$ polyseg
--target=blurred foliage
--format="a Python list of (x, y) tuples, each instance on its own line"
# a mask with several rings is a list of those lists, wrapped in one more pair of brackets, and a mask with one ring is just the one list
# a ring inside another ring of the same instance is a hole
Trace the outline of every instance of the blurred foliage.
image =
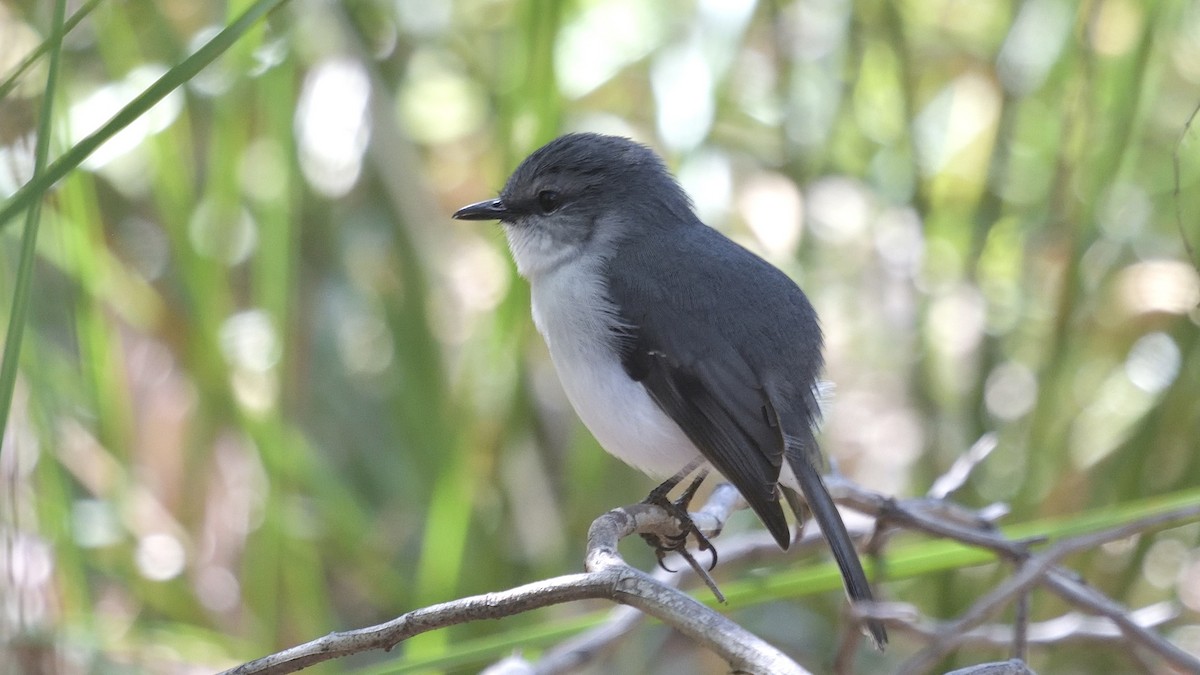
[[(651, 483), (603, 454), (565, 405), (497, 228), (448, 220), (454, 207), (493, 195), (522, 156), (563, 131), (584, 129), (631, 135), (662, 150), (706, 220), (786, 269), (811, 293), (828, 335), (829, 377), (839, 388), (823, 439), (841, 470), (876, 490), (918, 495), (979, 437), (994, 433), (999, 445), (956, 498), (973, 507), (1003, 500), (1033, 532), (1064, 532), (1100, 515), (1133, 512), (1149, 498), (1195, 500), (1200, 479), (1200, 286), (1194, 249), (1200, 242), (1200, 123), (1187, 126), (1200, 100), (1200, 1), (1030, 0), (1015, 3), (698, 0), (514, 0), (291, 2), (222, 35), (247, 9), (261, 14), (279, 2), (70, 2), (61, 81), (54, 93), (51, 157), (63, 157), (161, 76), (165, 98), (130, 115), (126, 126), (46, 191), (36, 252), (30, 310), (0, 464), (0, 669), (9, 672), (206, 672), (340, 629), (378, 622), (419, 606), (579, 569), (586, 525), (603, 510), (642, 498)], [(791, 557), (764, 571), (718, 570), (739, 593), (728, 612), (818, 670), (831, 656), (843, 600), (828, 564)], [(1175, 598), (1184, 611), (1165, 633), (1200, 654), (1200, 523), (1110, 545), (1072, 562), (1090, 582), (1133, 607)], [(51, 35), (53, 2), (0, 0), (0, 198), (9, 199), (31, 178), (38, 113), (47, 103), (45, 55), (10, 73)], [(422, 636), (390, 655), (370, 655), (325, 667), (325, 672), (392, 672), (424, 663), (468, 673), (520, 646), (528, 655), (586, 621), (603, 605), (568, 606)], [(944, 618), (961, 611), (1006, 570), (975, 555), (953, 556), (943, 544), (905, 537), (882, 593)], [(661, 628), (650, 625), (598, 667), (603, 672), (723, 672), (722, 665)], [(1115, 650), (1063, 646), (1033, 654), (1039, 672), (1084, 673), (1136, 669)], [(19, 219), (1, 223), (0, 317), (9, 326), (20, 265)], [(917, 647), (900, 636), (886, 655), (861, 654), (864, 671), (883, 671)], [(1051, 597), (1034, 595), (1035, 620), (1064, 611)], [(944, 667), (1004, 656), (967, 652)], [(626, 553), (646, 567), (652, 558), (634, 544)], [(27, 203), (7, 201), (5, 219)]]

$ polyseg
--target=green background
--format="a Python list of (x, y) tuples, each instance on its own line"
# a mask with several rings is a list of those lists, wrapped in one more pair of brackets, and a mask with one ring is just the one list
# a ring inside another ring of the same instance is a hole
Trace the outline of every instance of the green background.
[[(1200, 3), (1176, 1), (877, 2), (720, 0), (217, 2), (180, 0), (66, 3), (83, 17), (53, 48), (56, 2), (0, 1), (0, 319), (11, 328), (2, 387), (12, 396), (0, 462), (0, 671), (185, 673), (215, 670), (338, 630), (376, 623), (417, 607), (579, 570), (587, 523), (606, 509), (641, 499), (653, 483), (604, 454), (570, 412), (529, 316), (527, 295), (494, 224), (450, 221), (456, 207), (493, 196), (521, 157), (565, 130), (629, 134), (661, 151), (707, 221), (785, 269), (806, 289), (822, 317), (835, 396), (822, 441), (844, 474), (883, 493), (917, 497), (981, 436), (998, 444), (954, 498), (972, 508), (1005, 501), (1022, 536), (1118, 523), (1148, 505), (1200, 500), (1200, 285), (1193, 248), (1200, 242), (1200, 129), (1187, 127), (1200, 101)], [(788, 556), (763, 567), (718, 568), (718, 579), (738, 591), (726, 612), (818, 672), (829, 668), (845, 602), (825, 558)], [(1088, 581), (1133, 608), (1173, 600), (1182, 612), (1162, 632), (1200, 655), (1200, 524), (1193, 523), (1067, 559)], [(395, 672), (412, 666), (471, 673), (519, 648), (530, 658), (605, 607), (584, 603), (424, 635), (389, 654), (360, 655), (316, 672)], [(881, 595), (950, 620), (1006, 575), (1007, 567), (918, 536), (892, 544), (894, 580), (881, 583)], [(653, 623), (601, 658), (593, 672), (724, 672), (722, 663)], [(1127, 648), (1074, 643), (1033, 651), (1032, 666), (1047, 673), (1136, 672)], [(921, 645), (898, 632), (887, 654), (860, 653), (863, 673), (890, 670)], [(105, 145), (87, 137), (160, 77), (161, 102), (135, 103)], [(50, 129), (47, 177), (31, 183), (38, 128)], [(964, 649), (943, 669), (1007, 657), (1004, 650)], [(1035, 591), (1032, 618), (1050, 619), (1070, 609)], [(36, 247), (22, 243), (28, 205), (42, 201)], [(12, 69), (43, 42), (49, 49), (14, 78)], [(653, 558), (635, 541), (625, 554), (647, 569)], [(46, 78), (58, 59), (52, 109)], [(740, 513), (730, 530), (759, 527)]]

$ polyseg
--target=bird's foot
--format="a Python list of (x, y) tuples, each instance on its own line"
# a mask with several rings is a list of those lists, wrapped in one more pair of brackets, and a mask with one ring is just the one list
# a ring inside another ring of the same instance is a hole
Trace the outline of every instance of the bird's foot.
[(655, 551), (660, 567), (669, 572), (676, 572), (666, 566), (663, 559), (670, 553), (678, 553), (686, 559), (690, 556), (686, 549), (687, 538), (690, 534), (696, 538), (699, 550), (710, 552), (711, 562), (708, 569), (713, 569), (717, 561), (716, 549), (694, 523), (688, 511), (690, 503), (700, 485), (707, 475), (707, 471), (702, 471), (693, 480), (680, 497), (672, 501), (666, 496), (678, 483), (682, 476), (678, 474), (654, 489), (643, 502), (662, 508), (677, 521), (680, 533), (672, 535), (644, 534), (642, 536)]
[[(695, 524), (689, 514), (688, 507), (700, 485), (707, 476), (707, 470), (700, 471), (678, 499), (672, 501), (666, 496), (694, 467), (689, 466), (651, 491), (643, 502), (661, 507), (677, 521), (680, 533), (672, 535), (642, 534), (642, 538), (654, 549), (659, 566), (670, 573), (676, 571), (666, 566), (664, 560), (668, 554), (675, 553), (684, 559), (709, 588), (719, 602), (725, 602), (725, 598), (708, 572), (715, 568), (718, 558), (716, 549), (708, 538)], [(711, 561), (706, 570), (687, 549), (686, 545), (689, 534), (696, 539), (699, 551), (709, 551)]]

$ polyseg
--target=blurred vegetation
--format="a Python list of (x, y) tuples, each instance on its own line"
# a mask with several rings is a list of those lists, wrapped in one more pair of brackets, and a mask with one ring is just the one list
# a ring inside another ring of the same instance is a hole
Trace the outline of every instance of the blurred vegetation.
[[(496, 227), (449, 221), (454, 207), (493, 195), (522, 156), (561, 132), (584, 129), (631, 135), (662, 150), (705, 219), (788, 270), (811, 294), (828, 332), (829, 377), (839, 388), (823, 440), (841, 470), (875, 490), (918, 495), (979, 437), (994, 433), (999, 446), (956, 497), (970, 506), (1006, 501), (1021, 534), (1064, 532), (1160, 503), (1200, 500), (1200, 287), (1194, 249), (1200, 242), (1200, 123), (1187, 126), (1200, 100), (1200, 2), (907, 0), (903, 2), (700, 0), (456, 0), (70, 2), (62, 50), (53, 48), (54, 2), (0, 0), (0, 319), (25, 330), (0, 459), (0, 670), (7, 672), (207, 672), (340, 629), (378, 622), (415, 607), (579, 569), (586, 526), (597, 513), (642, 498), (651, 483), (601, 452), (565, 404)], [(735, 618), (818, 670), (830, 659), (844, 601), (828, 563), (793, 556), (763, 571), (722, 570)], [(1200, 654), (1200, 523), (1118, 543), (1070, 561), (1089, 581), (1132, 607), (1174, 598), (1183, 610), (1165, 634)], [(529, 655), (595, 617), (600, 605), (571, 606), (422, 636), (394, 652), (325, 666), (324, 672), (398, 672), (409, 667), (471, 672), (519, 647)], [(1006, 572), (985, 557), (914, 537), (898, 541), (884, 595), (950, 618)], [(721, 664), (653, 624), (600, 664), (598, 672), (723, 672)], [(1040, 672), (1085, 673), (1136, 669), (1117, 650), (1065, 646), (1033, 653)], [(87, 137), (158, 79), (161, 102), (134, 108), (106, 144)], [(50, 174), (31, 185), (39, 115), (51, 103)], [(883, 671), (917, 647), (900, 636), (886, 655), (861, 655), (864, 672)], [(22, 256), (23, 213), (44, 196), (36, 249)], [(1033, 618), (1055, 617), (1063, 605), (1035, 593)], [(27, 320), (12, 299), (19, 283), (31, 287)], [(62, 58), (60, 83), (47, 92), (50, 59)], [(1004, 655), (961, 653), (946, 668)], [(648, 568), (652, 558), (634, 544), (627, 554)], [(14, 78), (15, 67), (42, 44), (44, 51)]]

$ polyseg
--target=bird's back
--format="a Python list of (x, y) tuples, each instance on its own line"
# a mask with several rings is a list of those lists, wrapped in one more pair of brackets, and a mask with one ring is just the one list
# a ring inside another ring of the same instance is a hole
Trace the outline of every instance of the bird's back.
[[(722, 358), (723, 350), (732, 349), (761, 377), (776, 377), (785, 372), (787, 382), (775, 383), (781, 387), (812, 390), (822, 366), (822, 337), (815, 311), (801, 289), (780, 270), (712, 228), (698, 222), (670, 230), (649, 232), (622, 242), (608, 266), (607, 276), (620, 299), (626, 320), (657, 335), (671, 336), (680, 358)], [(723, 338), (720, 345), (710, 339), (714, 334)]]

